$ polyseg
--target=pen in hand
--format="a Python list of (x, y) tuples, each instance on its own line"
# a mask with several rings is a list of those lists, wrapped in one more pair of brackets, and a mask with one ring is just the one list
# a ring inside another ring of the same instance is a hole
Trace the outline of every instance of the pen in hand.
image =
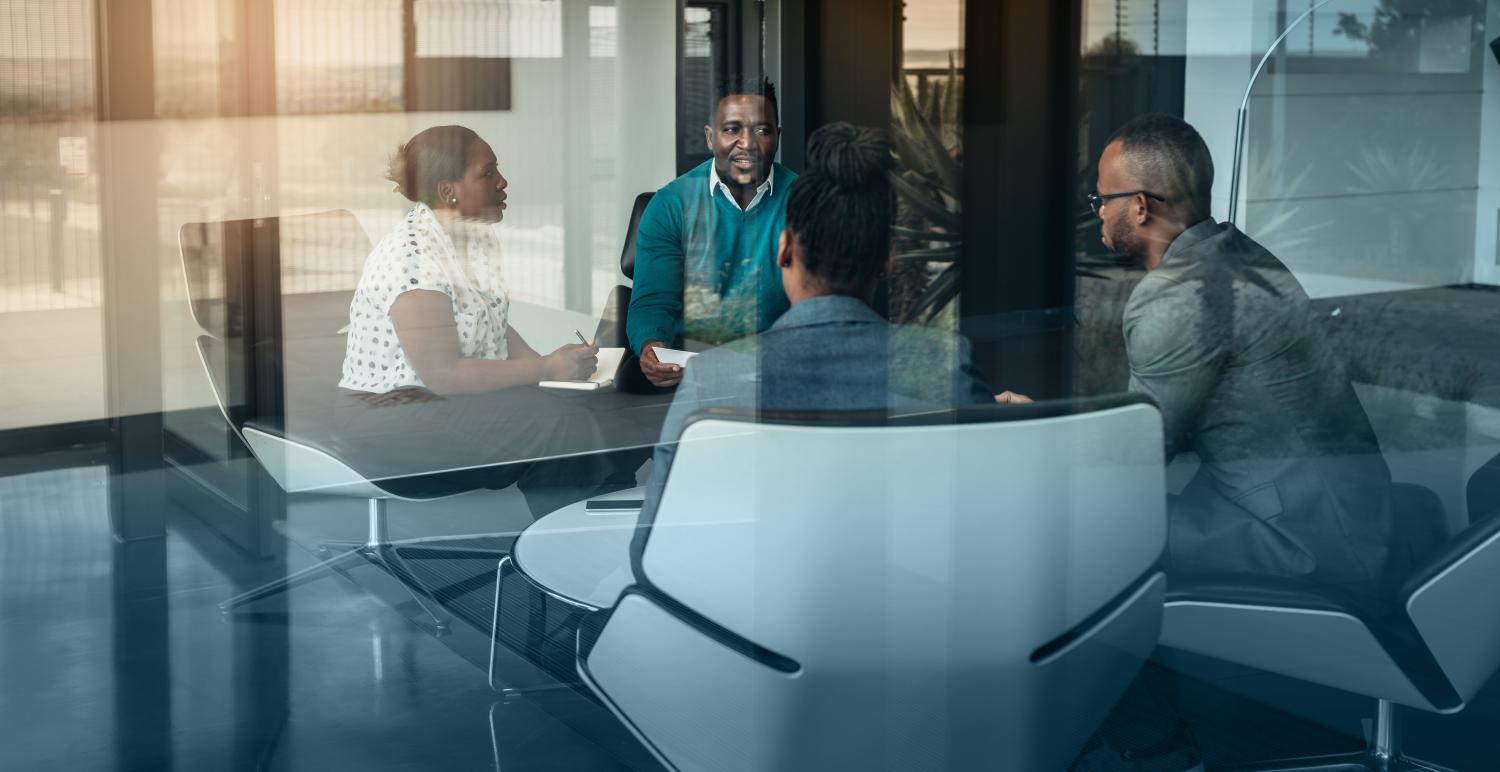
[(580, 341), (584, 345), (591, 348), (593, 347), (593, 344), (589, 343), (587, 339), (583, 336), (579, 330), (575, 329), (575, 335)]

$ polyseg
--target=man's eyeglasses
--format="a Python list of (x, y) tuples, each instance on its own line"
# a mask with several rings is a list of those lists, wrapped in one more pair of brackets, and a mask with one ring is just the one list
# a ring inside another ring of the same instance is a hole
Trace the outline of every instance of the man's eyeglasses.
[(1129, 191), (1105, 194), (1089, 193), (1087, 199), (1089, 206), (1095, 216), (1100, 216), (1101, 208), (1106, 201), (1117, 198), (1141, 195), (1163, 202), (1167, 201), (1166, 197), (1147, 191), (1141, 190)]

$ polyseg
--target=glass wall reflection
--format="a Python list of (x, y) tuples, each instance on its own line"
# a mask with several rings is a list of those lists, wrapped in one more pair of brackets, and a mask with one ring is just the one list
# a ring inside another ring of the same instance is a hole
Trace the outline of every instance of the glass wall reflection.
[[(1298, 751), (1360, 746), (1361, 719), (1404, 718), (1415, 742), (1461, 768), (1485, 768), (1480, 726), (1500, 714), (1490, 677), (1487, 558), (1447, 570), (1493, 537), (1500, 498), (1500, 305), (1500, 0), (1081, 0), (1075, 5), (951, 0), (274, 0), (0, 0), (0, 609), (0, 686), (0, 722), (20, 731), (0, 767), (422, 766), (551, 768), (793, 766), (857, 739), (868, 766), (966, 768), (994, 758), (1048, 759), (1044, 769), (1130, 768), (1143, 744), (1173, 770), (1251, 761), (1274, 737)], [(1299, 616), (1328, 613), (1369, 636), (1319, 648), (1295, 622), (1171, 616), (1283, 602)], [(1055, 146), (990, 152), (974, 139), (1036, 136), (1061, 120)], [(965, 240), (978, 212), (1007, 228), (992, 255)], [(967, 716), (1009, 713), (1037, 718), (970, 736)], [(1069, 80), (1059, 94), (1027, 88), (1047, 61)], [(1433, 646), (1412, 677), (1390, 640)], [(1034, 226), (1057, 237), (1032, 255), (1010, 243)], [(1058, 166), (1041, 181), (1007, 168), (1022, 158)], [(1237, 660), (1225, 652), (1259, 634), (1276, 640)], [(1030, 107), (978, 123), (990, 100)], [(1055, 393), (1014, 394), (1014, 382), (1058, 385)], [(992, 56), (999, 40), (1037, 47)]]

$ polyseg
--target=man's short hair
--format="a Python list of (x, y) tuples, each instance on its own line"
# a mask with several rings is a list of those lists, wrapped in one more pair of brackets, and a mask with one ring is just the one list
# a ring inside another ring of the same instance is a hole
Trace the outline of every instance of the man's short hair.
[(719, 84), (710, 112), (707, 123), (713, 126), (719, 104), (726, 98), (739, 95), (764, 97), (769, 104), (774, 115), (772, 122), (779, 127), (779, 108), (775, 84), (769, 78), (763, 77), (740, 79), (732, 79)]
[(1156, 113), (1139, 116), (1128, 122), (1111, 135), (1109, 144), (1119, 141), (1125, 163), (1142, 189), (1166, 197), (1168, 207), (1182, 214), (1189, 224), (1211, 216), (1211, 198), (1214, 174), (1212, 158), (1202, 137), (1192, 126), (1180, 118), (1166, 114)]

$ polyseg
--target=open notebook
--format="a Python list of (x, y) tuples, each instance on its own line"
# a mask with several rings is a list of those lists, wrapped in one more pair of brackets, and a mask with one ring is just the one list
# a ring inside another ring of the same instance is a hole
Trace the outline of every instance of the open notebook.
[(544, 388), (583, 390), (597, 390), (612, 385), (615, 377), (625, 353), (625, 348), (607, 347), (599, 349), (597, 357), (597, 369), (587, 380), (542, 380), (538, 385)]

